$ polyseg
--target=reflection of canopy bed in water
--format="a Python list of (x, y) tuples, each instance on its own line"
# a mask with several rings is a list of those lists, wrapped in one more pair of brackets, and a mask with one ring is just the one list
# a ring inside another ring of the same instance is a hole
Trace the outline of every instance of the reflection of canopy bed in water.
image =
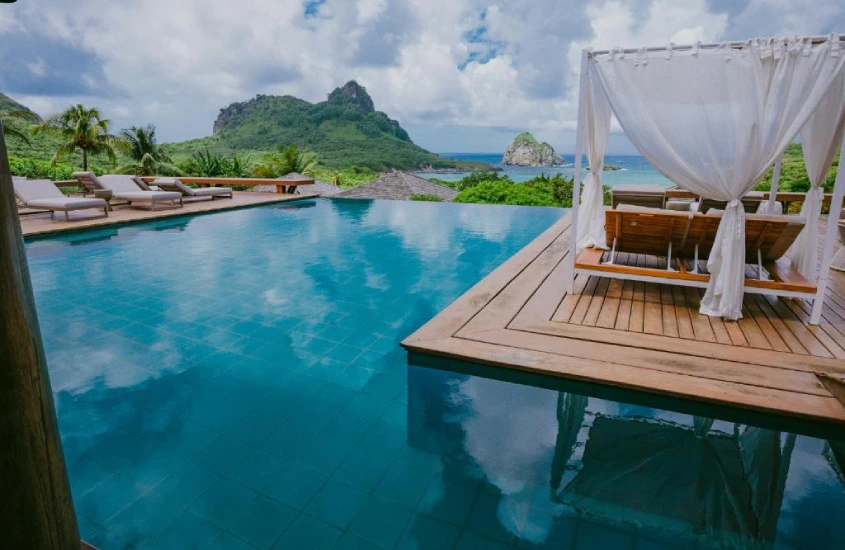
[(713, 420), (696, 418), (692, 427), (663, 420), (597, 415), (583, 429), (589, 431), (577, 473), (563, 481), (563, 469), (570, 460), (585, 414), (586, 402), (564, 400), (559, 402), (560, 435), (553, 463), (551, 485), (557, 501), (575, 509), (580, 517), (597, 519), (612, 527), (634, 526), (642, 530), (694, 540), (704, 545), (748, 546), (771, 543), (774, 539), (795, 435), (787, 435), (782, 448), (780, 432), (758, 428), (737, 426), (733, 435), (711, 430)]
[(836, 441), (832, 440), (826, 442), (824, 454), (828, 462), (842, 484), (845, 485), (845, 441)]
[[(708, 259), (707, 291), (701, 302), (701, 313), (732, 319), (741, 318), (746, 266), (746, 216), (740, 199), (752, 189), (771, 167), (777, 163), (772, 189), (776, 191), (779, 159), (785, 149), (800, 133), (811, 186), (801, 213), (804, 226), (788, 265), (783, 261), (767, 282), (766, 293), (785, 296), (798, 295), (813, 300), (811, 323), (819, 324), (836, 232), (836, 216), (829, 217), (819, 271), (818, 246), (823, 183), (845, 133), (845, 48), (839, 35), (824, 37), (749, 40), (745, 42), (582, 52), (578, 126), (576, 144), (568, 291), (573, 293), (576, 274), (639, 280), (659, 279), (663, 283), (702, 287), (701, 277), (682, 277), (671, 270), (640, 272), (642, 266), (597, 262), (594, 256), (613, 245), (607, 234), (601, 182), (603, 158), (607, 145), (612, 113), (639, 152), (659, 171), (683, 189), (709, 199), (727, 202)], [(845, 171), (838, 171), (830, 211), (839, 213), (845, 188)], [(586, 150), (590, 168), (581, 198), (580, 173), (582, 154)], [(674, 260), (679, 251), (663, 248), (661, 255)], [(767, 211), (773, 211), (775, 194), (771, 192)], [(588, 250), (593, 255), (582, 262), (579, 255)]]

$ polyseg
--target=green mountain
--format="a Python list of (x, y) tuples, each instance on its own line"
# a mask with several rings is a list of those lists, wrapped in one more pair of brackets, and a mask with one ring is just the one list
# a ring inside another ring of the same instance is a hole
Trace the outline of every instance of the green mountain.
[(178, 158), (206, 149), (220, 153), (243, 152), (265, 152), (293, 144), (317, 154), (320, 165), (329, 168), (361, 167), (379, 171), (391, 168), (402, 169), (443, 169), (467, 167), (467, 164), (442, 158), (414, 144), (400, 124), (375, 108), (372, 100), (364, 88), (353, 80), (329, 94), (326, 101), (314, 103), (290, 96), (259, 95), (249, 101), (234, 103), (221, 110), (213, 128), (214, 134), (210, 137), (166, 145), (171, 156)]
[(34, 115), (40, 120), (40, 117), (33, 111), (27, 107), (21, 104), (10, 97), (0, 92), (0, 113), (4, 113), (17, 110), (30, 112)]

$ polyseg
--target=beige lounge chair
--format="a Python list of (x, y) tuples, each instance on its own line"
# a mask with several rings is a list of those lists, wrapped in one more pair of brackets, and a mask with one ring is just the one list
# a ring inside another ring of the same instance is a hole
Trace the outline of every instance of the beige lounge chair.
[[(720, 214), (687, 213), (623, 206), (616, 210), (606, 210), (606, 235), (610, 252), (590, 248), (583, 250), (576, 260), (576, 269), (583, 273), (625, 279), (699, 287), (706, 287), (710, 275), (703, 272), (701, 260), (708, 257), (712, 249), (720, 220)], [(784, 255), (803, 228), (803, 221), (796, 217), (755, 215), (746, 215), (746, 263), (756, 267), (746, 271), (746, 291), (778, 295), (803, 297), (816, 292), (816, 287), (786, 263), (777, 261)], [(666, 258), (665, 268), (656, 268), (657, 261), (642, 262), (643, 257)]]
[(613, 208), (617, 208), (618, 205), (623, 204), (655, 208), (663, 208), (666, 189), (658, 185), (652, 184), (622, 184), (611, 189), (611, 199)]
[(217, 187), (195, 188), (190, 187), (181, 182), (178, 178), (172, 177), (163, 177), (154, 179), (151, 185), (159, 187), (161, 190), (177, 192), (181, 193), (183, 197), (187, 198), (196, 199), (208, 198), (212, 200), (216, 198), (233, 198), (233, 191), (231, 187)]
[(106, 217), (111, 206), (104, 199), (94, 198), (66, 197), (51, 180), (27, 180), (13, 179), (13, 187), (16, 196), (25, 207), (51, 211), (51, 217), (55, 220), (55, 211), (61, 211), (65, 212), (65, 220), (69, 222), (69, 211), (75, 210), (96, 209), (102, 208)]
[(174, 192), (142, 190), (135, 180), (135, 176), (127, 175), (111, 175), (97, 176), (90, 172), (74, 172), (74, 177), (87, 189), (105, 189), (111, 191), (114, 199), (125, 200), (131, 207), (135, 203), (149, 204), (149, 209), (154, 210), (156, 205), (163, 203), (173, 206), (182, 206), (182, 194)]

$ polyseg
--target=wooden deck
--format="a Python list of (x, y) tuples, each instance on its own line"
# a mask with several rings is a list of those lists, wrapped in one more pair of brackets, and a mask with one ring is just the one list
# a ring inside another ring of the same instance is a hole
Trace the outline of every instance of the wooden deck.
[(809, 325), (810, 304), (802, 300), (746, 295), (742, 321), (727, 322), (697, 313), (703, 290), (682, 287), (578, 276), (575, 294), (565, 293), (570, 221), (566, 216), (402, 343), (411, 352), (436, 355), (637, 390), (680, 398), (804, 418), (845, 424), (845, 405), (834, 397), (817, 374), (827, 374), (834, 378), (845, 376), (845, 274), (833, 270), (821, 326)]
[(266, 204), (286, 202), (317, 197), (317, 194), (283, 194), (235, 191), (231, 199), (227, 198), (211, 200), (186, 200), (182, 208), (159, 206), (154, 210), (130, 207), (126, 205), (116, 205), (107, 218), (102, 215), (102, 211), (88, 210), (70, 212), (70, 221), (64, 221), (64, 213), (60, 212), (56, 214), (56, 221), (52, 220), (49, 212), (34, 213), (26, 208), (20, 217), (23, 236), (32, 236), (143, 221), (201, 213), (228, 210)]

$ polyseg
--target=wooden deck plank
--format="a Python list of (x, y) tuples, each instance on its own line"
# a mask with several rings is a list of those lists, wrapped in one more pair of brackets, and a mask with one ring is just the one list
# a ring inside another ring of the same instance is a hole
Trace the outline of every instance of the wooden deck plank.
[[(845, 423), (845, 409), (835, 398), (762, 388), (714, 380), (708, 380), (690, 376), (573, 358), (537, 351), (453, 338), (425, 342), (426, 346), (412, 345), (405, 346), (411, 350), (557, 376), (662, 394), (694, 400), (734, 406), (767, 412), (776, 412), (802, 418)], [(689, 387), (695, 387), (695, 392), (690, 394)]]
[[(685, 398), (845, 424), (845, 407), (834, 398), (815, 373), (845, 377), (845, 276), (837, 272), (832, 277), (821, 325), (809, 326), (810, 302), (757, 295), (746, 295), (742, 321), (733, 322), (698, 314), (703, 289), (578, 275), (574, 294), (567, 294), (568, 217), (534, 241), (402, 344), (412, 350)], [(627, 258), (630, 264), (665, 268), (665, 263), (652, 257), (636, 256)]]

